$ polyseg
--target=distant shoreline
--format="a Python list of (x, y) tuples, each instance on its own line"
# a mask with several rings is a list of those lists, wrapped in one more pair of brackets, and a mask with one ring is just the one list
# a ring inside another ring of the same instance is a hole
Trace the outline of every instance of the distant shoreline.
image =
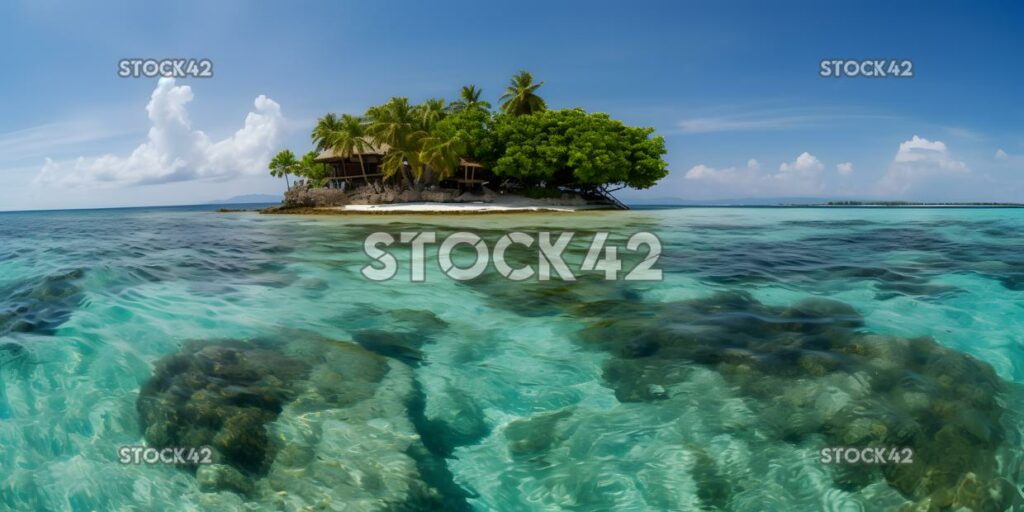
[[(754, 208), (775, 209), (856, 209), (861, 208), (886, 209), (1024, 209), (1024, 204), (986, 204), (966, 203), (891, 205), (876, 204), (848, 205), (806, 204), (779, 204), (775, 205), (755, 204), (640, 204), (627, 204), (631, 210), (666, 209), (702, 209), (709, 208), (732, 209)], [(201, 203), (199, 204), (101, 207), (91, 208), (72, 208), (9, 210), (0, 211), (0, 215), (7, 214), (95, 212), (127, 210), (164, 210), (179, 209), (202, 210), (215, 212), (219, 209), (240, 212), (255, 212), (281, 205), (272, 203)], [(354, 212), (342, 212), (339, 214), (351, 214)]]
[(871, 208), (876, 209), (908, 209), (919, 208), (923, 209), (938, 208), (993, 209), (1015, 209), (1024, 208), (1024, 204), (1016, 203), (919, 203), (897, 204), (872, 203), (854, 204), (832, 204), (822, 203), (820, 204), (629, 204), (631, 209), (657, 209), (680, 208), (771, 208), (779, 209), (798, 208), (843, 209)]

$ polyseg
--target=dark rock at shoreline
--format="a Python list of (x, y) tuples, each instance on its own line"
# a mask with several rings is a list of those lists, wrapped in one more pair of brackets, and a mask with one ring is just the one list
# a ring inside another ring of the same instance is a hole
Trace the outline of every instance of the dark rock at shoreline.
[(282, 205), (284, 207), (328, 207), (341, 206), (349, 203), (348, 195), (340, 189), (316, 188), (301, 184), (295, 184), (285, 193)]

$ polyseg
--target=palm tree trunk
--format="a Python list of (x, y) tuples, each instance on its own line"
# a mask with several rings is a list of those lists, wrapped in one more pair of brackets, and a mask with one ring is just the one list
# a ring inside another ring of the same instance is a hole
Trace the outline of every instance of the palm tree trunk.
[(288, 173), (285, 173), (286, 182), (286, 186), (289, 191), (290, 189), (290, 182)]
[(371, 184), (366, 173), (365, 165), (362, 154), (358, 152), (357, 156), (360, 164), (362, 175), (367, 186), (371, 186), (375, 192), (378, 192), (377, 188), (375, 184)]
[(402, 174), (405, 181), (406, 185), (409, 190), (415, 190), (414, 181), (412, 175), (411, 177), (411, 172), (406, 165), (402, 165)]
[(425, 164), (419, 182), (417, 185), (419, 192), (426, 188), (427, 184), (429, 184), (433, 182), (434, 173), (432, 168), (426, 165)]

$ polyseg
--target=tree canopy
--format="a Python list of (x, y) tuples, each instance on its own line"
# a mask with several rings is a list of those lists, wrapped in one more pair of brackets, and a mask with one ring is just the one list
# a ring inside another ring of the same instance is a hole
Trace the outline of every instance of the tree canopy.
[(629, 127), (603, 113), (587, 113), (581, 109), (549, 110), (522, 116), (500, 115), (494, 119), (493, 134), (494, 151), (489, 163), (495, 174), (534, 183), (543, 181), (548, 184), (586, 187), (613, 184), (629, 186), (635, 188), (648, 188), (667, 175), (666, 164), (661, 157), (666, 153), (663, 137), (651, 137), (654, 128)]
[(284, 150), (276, 154), (269, 163), (269, 167), (271, 176), (281, 178), (285, 178), (287, 187), (290, 189), (289, 175), (296, 173), (300, 165), (293, 152), (289, 150)]
[[(522, 71), (513, 76), (501, 99), (501, 111), (492, 113), (490, 103), (482, 100), (482, 90), (472, 85), (462, 87), (457, 99), (448, 104), (442, 99), (430, 99), (414, 105), (405, 97), (396, 97), (383, 104), (370, 107), (363, 116), (327, 114), (319, 119), (311, 135), (316, 151), (330, 149), (342, 157), (360, 156), (371, 148), (387, 148), (380, 168), (387, 178), (398, 177), (409, 188), (417, 190), (452, 175), (458, 167), (460, 158), (475, 160), (498, 175), (524, 186), (566, 187), (583, 190), (612, 185), (648, 188), (667, 175), (664, 138), (653, 135), (653, 128), (630, 127), (604, 113), (588, 113), (581, 109), (548, 110), (546, 102), (536, 93), (544, 82), (535, 82), (530, 72)], [(325, 180), (324, 167), (313, 162), (317, 152), (309, 152), (299, 163), (289, 150), (276, 156), (270, 167), (275, 175), (297, 174), (318, 183)]]

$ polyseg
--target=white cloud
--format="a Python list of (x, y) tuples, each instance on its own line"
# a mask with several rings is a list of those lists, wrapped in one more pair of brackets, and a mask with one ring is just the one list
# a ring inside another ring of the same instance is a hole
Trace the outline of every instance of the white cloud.
[(910, 192), (929, 188), (932, 181), (961, 177), (970, 173), (968, 166), (963, 162), (953, 158), (945, 143), (937, 140), (933, 141), (914, 135), (911, 140), (901, 143), (898, 150), (891, 163), (887, 172), (878, 183), (878, 192), (887, 195), (903, 195)]
[(695, 183), (701, 183), (713, 195), (736, 198), (766, 196), (794, 196), (819, 194), (823, 189), (821, 173), (825, 166), (814, 156), (805, 152), (798, 156), (794, 162), (781, 164), (777, 173), (762, 172), (757, 161), (753, 159), (748, 161), (746, 167), (714, 168), (701, 163), (693, 167), (685, 174), (685, 179)]
[(783, 173), (816, 173), (822, 171), (824, 167), (822, 163), (814, 156), (807, 152), (802, 152), (793, 163), (782, 163), (778, 170)]
[(190, 86), (176, 86), (174, 79), (164, 78), (159, 81), (146, 108), (151, 125), (147, 140), (126, 157), (109, 154), (96, 157), (80, 157), (73, 160), (57, 161), (47, 158), (35, 181), (37, 184), (49, 186), (92, 186), (104, 184), (140, 185), (204, 179), (226, 179), (240, 175), (263, 173), (273, 151), (281, 139), (285, 122), (278, 104), (265, 96), (258, 96), (254, 102), (255, 109), (246, 116), (244, 126), (230, 137), (213, 143), (204, 132), (192, 128), (186, 106), (194, 98)]
[(853, 173), (854, 169), (852, 162), (844, 162), (836, 165), (836, 169), (839, 174), (843, 176), (848, 176)]
[(802, 129), (818, 126), (832, 126), (840, 122), (883, 119), (891, 117), (868, 112), (846, 109), (824, 108), (780, 108), (776, 109), (762, 109), (727, 113), (723, 115), (711, 115), (687, 118), (678, 122), (679, 132), (688, 134), (745, 131), (758, 131)]
[(722, 173), (727, 171), (732, 173), (736, 169), (731, 168), (721, 171), (702, 164), (698, 164), (690, 169), (686, 174), (684, 178), (693, 180), (704, 179), (716, 179)]
[(803, 116), (789, 116), (765, 117), (755, 116), (751, 117), (741, 116), (720, 116), (716, 117), (704, 117), (684, 119), (678, 123), (682, 133), (708, 133), (734, 131), (767, 130), (782, 129), (803, 126), (817, 119), (813, 117)]
[(976, 132), (966, 128), (958, 127), (947, 127), (946, 130), (949, 134), (955, 137), (960, 138), (971, 140), (980, 140), (982, 137), (982, 135)]
[(1009, 155), (1002, 149), (998, 149), (995, 153), (994, 158), (998, 160), (1007, 160), (1009, 159)]
[(122, 130), (114, 129), (101, 123), (93, 121), (74, 120), (50, 123), (7, 133), (0, 133), (0, 161), (11, 162), (30, 160), (37, 163), (39, 158), (50, 152), (83, 146), (124, 134)]

